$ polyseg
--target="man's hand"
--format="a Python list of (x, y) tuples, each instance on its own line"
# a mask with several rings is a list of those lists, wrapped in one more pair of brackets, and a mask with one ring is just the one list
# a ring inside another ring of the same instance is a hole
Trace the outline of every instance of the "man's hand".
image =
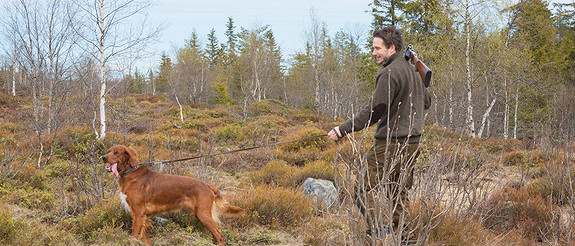
[(337, 140), (342, 137), (341, 133), (339, 129), (339, 126), (337, 126), (327, 133), (328, 137), (333, 140)]

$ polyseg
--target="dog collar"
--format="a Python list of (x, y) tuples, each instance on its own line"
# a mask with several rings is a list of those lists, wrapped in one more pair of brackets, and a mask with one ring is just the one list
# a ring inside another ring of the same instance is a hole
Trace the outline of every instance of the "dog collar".
[(146, 163), (141, 163), (139, 164), (135, 167), (129, 170), (123, 172), (119, 175), (122, 177), (135, 171), (141, 167), (144, 166), (151, 166), (157, 163), (153, 162), (148, 162)]

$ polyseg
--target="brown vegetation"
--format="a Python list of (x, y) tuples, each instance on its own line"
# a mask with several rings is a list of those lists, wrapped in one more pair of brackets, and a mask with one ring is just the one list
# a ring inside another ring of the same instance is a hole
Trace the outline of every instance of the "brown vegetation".
[[(220, 228), (230, 245), (363, 245), (365, 241), (365, 224), (353, 201), (353, 181), (357, 175), (361, 175), (363, 162), (358, 156), (371, 146), (371, 132), (357, 133), (354, 138), (333, 142), (318, 138), (275, 146), (277, 142), (289, 141), (325, 133), (333, 124), (310, 112), (289, 109), (273, 101), (251, 105), (251, 115), (244, 120), (232, 116), (240, 113), (237, 108), (226, 106), (184, 106), (184, 123), (179, 120), (171, 106), (162, 97), (136, 95), (125, 98), (134, 105), (125, 108), (131, 122), (143, 122), (126, 128), (120, 121), (104, 140), (97, 140), (89, 125), (66, 126), (59, 130), (53, 141), (46, 141), (39, 166), (37, 143), (24, 121), (14, 115), (19, 113), (16, 108), (27, 106), (25, 97), (14, 99), (17, 103), (4, 105), (5, 116), (0, 121), (0, 162), (0, 243), (16, 245), (43, 244), (139, 244), (129, 238), (130, 218), (119, 201), (114, 178), (104, 172), (100, 157), (105, 149), (114, 144), (128, 144), (141, 153), (142, 162), (175, 159), (255, 146), (269, 146), (259, 149), (153, 167), (161, 172), (193, 176), (212, 183), (222, 190), (229, 202), (245, 209), (245, 215), (238, 219), (226, 219)], [(575, 242), (574, 211), (575, 198), (573, 146), (545, 149), (532, 142), (492, 138), (474, 139), (434, 126), (426, 126), (421, 155), (418, 161), (410, 209), (405, 215), (406, 231), (418, 245), (532, 245), (544, 244), (569, 245)], [(163, 214), (152, 219), (154, 244), (161, 245), (186, 244), (211, 245), (211, 237), (191, 215)], [(303, 195), (299, 187), (307, 177), (332, 180), (340, 192), (340, 203), (328, 209)]]

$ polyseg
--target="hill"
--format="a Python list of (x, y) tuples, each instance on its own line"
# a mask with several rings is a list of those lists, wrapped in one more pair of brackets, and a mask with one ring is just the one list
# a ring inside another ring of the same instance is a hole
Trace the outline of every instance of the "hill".
[[(61, 113), (67, 121), (53, 131), (38, 134), (30, 110), (30, 100), (24, 96), (0, 95), (0, 243), (8, 245), (137, 245), (141, 243), (130, 238), (131, 218), (120, 203), (115, 178), (105, 171), (100, 158), (111, 145), (124, 144), (136, 149), (142, 162), (178, 159), (258, 146), (262, 148), (152, 167), (159, 172), (191, 176), (212, 184), (222, 190), (230, 203), (242, 207), (247, 212), (239, 219), (225, 219), (221, 229), (230, 245), (361, 245), (373, 243), (365, 234), (366, 226), (355, 204), (354, 189), (356, 177), (364, 175), (366, 162), (360, 157), (372, 143), (372, 130), (363, 131), (337, 142), (316, 138), (282, 144), (277, 143), (323, 134), (337, 123), (307, 110), (292, 109), (276, 100), (264, 100), (250, 105), (246, 113), (236, 106), (214, 105), (187, 105), (181, 109), (162, 96), (134, 94), (109, 102), (114, 109), (106, 139), (97, 140), (87, 111), (71, 106)], [(403, 220), (414, 244), (425, 245), (572, 245), (575, 241), (575, 199), (574, 144), (555, 145), (508, 139), (473, 139), (433, 125), (426, 125), (412, 189), (410, 208)], [(156, 245), (212, 245), (212, 237), (191, 214), (162, 214), (152, 219), (152, 243)], [(338, 204), (328, 207), (303, 194), (300, 185), (309, 177), (333, 181), (339, 192)], [(381, 199), (383, 207), (390, 202)]]

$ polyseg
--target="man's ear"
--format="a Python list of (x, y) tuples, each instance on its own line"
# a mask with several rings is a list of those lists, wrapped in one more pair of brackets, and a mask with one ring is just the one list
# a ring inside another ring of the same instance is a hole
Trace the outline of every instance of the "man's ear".
[(127, 154), (129, 158), (128, 161), (129, 165), (133, 168), (138, 167), (136, 166), (140, 163), (139, 162), (136, 152), (133, 148), (129, 147), (126, 147), (126, 154)]

